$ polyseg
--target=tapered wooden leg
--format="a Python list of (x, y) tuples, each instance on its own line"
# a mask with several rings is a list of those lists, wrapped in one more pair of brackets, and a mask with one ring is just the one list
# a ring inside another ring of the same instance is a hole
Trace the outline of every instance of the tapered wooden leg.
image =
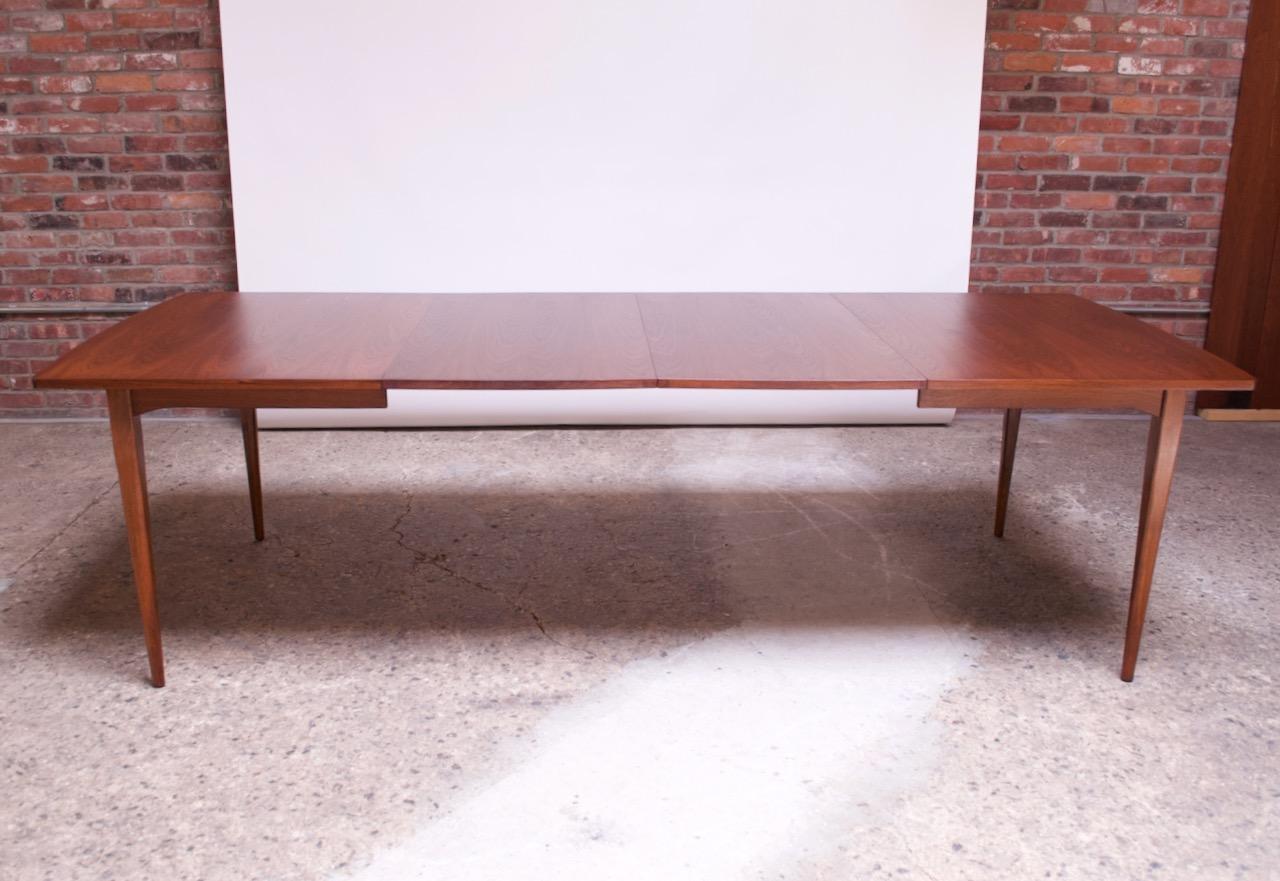
[(997, 494), (994, 535), (1001, 538), (1004, 533), (1010, 487), (1021, 417), (1021, 409), (1013, 408), (1005, 410), (1002, 447)]
[(130, 392), (126, 390), (111, 390), (107, 393), (112, 438), (125, 517), (127, 533), (153, 687), (163, 687), (165, 683), (160, 624), (157, 610), (155, 577), (150, 534), (150, 522), (141, 421), (134, 411)]
[(264, 540), (264, 528), (263, 505), (260, 472), (256, 409), (248, 408), (240, 411), (252, 514), (255, 540), (260, 541)]
[(1128, 682), (1133, 679), (1162, 529), (1169, 496), (1186, 403), (1186, 391), (1166, 391), (1163, 396), (1160, 412), (1151, 419), (1139, 522), (1136, 555), (1121, 674), (1122, 680)]

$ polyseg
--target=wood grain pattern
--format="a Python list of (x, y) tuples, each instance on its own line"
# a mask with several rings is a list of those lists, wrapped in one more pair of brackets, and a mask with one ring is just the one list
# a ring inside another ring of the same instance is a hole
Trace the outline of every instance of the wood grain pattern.
[(422, 314), (425, 303), (420, 297), (382, 294), (194, 293), (177, 297), (131, 317), (82, 344), (39, 375), (38, 387), (81, 388), (225, 388), (252, 385), (288, 388), (380, 388), (385, 371)]
[(663, 387), (744, 388), (885, 388), (916, 389), (924, 385), (924, 377), (827, 294), (643, 294), (638, 297), (659, 383)]
[(177, 402), (179, 392), (215, 399), (217, 392), (234, 392), (230, 406), (268, 406), (264, 399), (235, 401), (240, 394), (299, 393), (294, 405), (287, 396), (276, 406), (327, 406), (318, 393), (379, 392), (386, 388), (591, 388), (663, 386), (758, 388), (1074, 389), (1091, 393), (1117, 389), (1160, 391), (1169, 388), (1248, 390), (1253, 380), (1240, 369), (1140, 322), (1070, 295), (930, 294), (521, 294), (455, 295), (252, 294), (186, 294), (126, 320), (86, 342), (40, 373), (35, 384), (42, 388), (123, 388)]
[(652, 387), (655, 382), (642, 322), (633, 294), (444, 294), (419, 296), (424, 312), (384, 375), (386, 388), (484, 389), (543, 389)]
[(1131, 317), (1069, 294), (841, 294), (836, 297), (928, 378), (928, 388), (1060, 388), (1097, 389), (1122, 387), (1130, 389), (1250, 389), (1253, 381), (1249, 375), (1221, 359)]
[(1133, 680), (1161, 535), (1171, 487), (1187, 398), (1186, 391), (1176, 390), (1166, 393), (1160, 414), (1151, 418), (1139, 521), (1136, 553), (1122, 664), (1121, 679), (1128, 682)]

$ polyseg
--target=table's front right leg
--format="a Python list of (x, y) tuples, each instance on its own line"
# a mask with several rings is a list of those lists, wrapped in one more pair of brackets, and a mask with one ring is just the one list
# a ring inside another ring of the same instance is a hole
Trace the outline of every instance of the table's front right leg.
[(165, 684), (160, 626), (156, 600), (156, 585), (150, 533), (150, 520), (141, 423), (133, 405), (131, 392), (127, 390), (108, 390), (107, 395), (112, 438), (125, 517), (128, 540), (149, 662), (152, 686), (161, 687)]
[(1187, 398), (1186, 391), (1174, 390), (1164, 393), (1159, 411), (1151, 420), (1139, 518), (1137, 544), (1121, 674), (1123, 682), (1133, 680), (1161, 535), (1171, 487)]

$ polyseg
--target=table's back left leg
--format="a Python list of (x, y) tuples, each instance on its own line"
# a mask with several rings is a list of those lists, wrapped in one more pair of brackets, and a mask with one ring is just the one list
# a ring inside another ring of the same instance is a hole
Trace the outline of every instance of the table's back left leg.
[(108, 390), (107, 395), (111, 430), (130, 551), (149, 662), (152, 686), (162, 687), (165, 683), (160, 624), (156, 599), (156, 585), (150, 531), (150, 520), (141, 423), (134, 410), (131, 394), (128, 390)]

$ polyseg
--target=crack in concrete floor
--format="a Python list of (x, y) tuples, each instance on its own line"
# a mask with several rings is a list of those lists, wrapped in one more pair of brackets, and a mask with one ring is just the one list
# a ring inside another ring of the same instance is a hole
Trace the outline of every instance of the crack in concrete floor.
[(405, 519), (413, 515), (413, 495), (405, 493), (405, 509), (399, 514), (391, 527), (391, 531), (396, 537), (396, 543), (404, 550), (411, 554), (416, 565), (425, 565), (469, 586), (501, 599), (519, 614), (528, 616), (536, 629), (549, 641), (567, 650), (580, 653), (588, 657), (595, 657), (590, 650), (565, 643), (551, 634), (541, 616), (534, 610), (511, 598), (503, 592), (460, 573), (446, 563), (447, 556), (444, 552), (431, 553), (408, 544), (405, 533), (400, 528)]

